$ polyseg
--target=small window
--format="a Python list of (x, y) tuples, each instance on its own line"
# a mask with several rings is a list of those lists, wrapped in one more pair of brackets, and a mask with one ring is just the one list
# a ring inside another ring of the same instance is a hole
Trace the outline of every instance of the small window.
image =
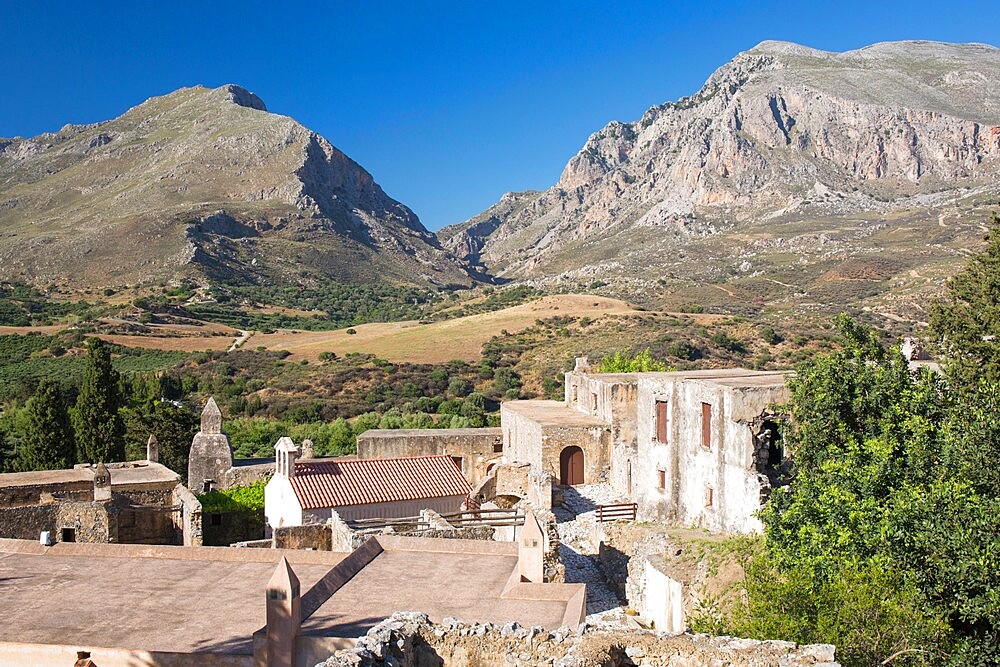
[(61, 542), (76, 542), (76, 532), (75, 528), (61, 528)]
[(218, 513), (215, 513), (210, 515), (211, 516), (210, 523), (211, 526), (222, 526), (222, 514)]
[(665, 401), (656, 401), (655, 406), (656, 434), (656, 440), (661, 443), (667, 443), (667, 410), (668, 406)]
[(702, 434), (702, 446), (707, 449), (711, 447), (712, 435), (711, 431), (712, 419), (712, 405), (707, 403), (702, 403), (702, 426), (701, 430)]
[(203, 493), (208, 493), (213, 490), (214, 480), (204, 480), (203, 485)]
[(461, 470), (463, 466), (463, 457), (457, 456), (453, 456), (451, 457), (456, 466)]
[(499, 453), (503, 452), (503, 439), (499, 437), (494, 440), (493, 447), (493, 453)]
[(577, 386), (574, 385), (572, 388), (572, 399), (571, 399), (574, 404), (578, 401), (578, 390)]
[(658, 482), (658, 489), (663, 490), (666, 488), (666, 474), (664, 470), (657, 470)]
[(596, 412), (598, 408), (598, 397), (597, 393), (592, 393), (591, 395), (592, 399), (591, 404), (592, 402), (592, 409), (596, 414)]
[(712, 486), (706, 486), (705, 491), (705, 507), (712, 507), (714, 498), (713, 499), (714, 494)]

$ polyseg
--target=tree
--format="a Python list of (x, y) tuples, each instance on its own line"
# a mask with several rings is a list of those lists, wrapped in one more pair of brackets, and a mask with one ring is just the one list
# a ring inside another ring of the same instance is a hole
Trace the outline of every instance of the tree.
[(75, 460), (75, 448), (73, 432), (67, 408), (56, 384), (47, 379), (42, 380), (32, 398), (27, 402), (25, 412), (26, 420), (25, 427), (14, 465), (17, 470), (22, 471), (64, 469), (72, 466)]
[(88, 343), (87, 359), (81, 387), (73, 415), (73, 424), (76, 437), (78, 461), (89, 462), (125, 460), (124, 426), (119, 411), (123, 404), (120, 388), (120, 376), (112, 366), (110, 349), (101, 339), (91, 338)]
[(130, 460), (144, 459), (146, 455), (146, 445), (150, 435), (155, 436), (158, 444), (159, 462), (168, 468), (180, 474), (182, 478), (186, 479), (189, 452), (192, 440), (199, 428), (200, 418), (189, 409), (164, 402), (156, 401), (143, 408), (129, 409), (122, 410), (126, 439), (128, 443), (126, 454)]
[(665, 371), (669, 368), (662, 362), (653, 358), (649, 348), (646, 349), (632, 356), (627, 350), (621, 350), (602, 358), (599, 368), (601, 373), (624, 373), (658, 371)]
[(949, 280), (947, 298), (932, 307), (930, 315), (930, 334), (947, 357), (945, 366), (951, 386), (962, 391), (982, 381), (992, 384), (1000, 384), (1000, 217), (994, 213), (986, 238), (987, 247), (970, 258), (964, 270)]

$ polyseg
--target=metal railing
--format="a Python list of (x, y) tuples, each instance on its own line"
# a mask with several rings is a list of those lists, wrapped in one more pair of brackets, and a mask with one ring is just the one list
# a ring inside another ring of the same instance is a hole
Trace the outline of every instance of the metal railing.
[(597, 518), (598, 522), (608, 522), (620, 520), (635, 521), (637, 513), (637, 503), (619, 503), (620, 504), (597, 505)]

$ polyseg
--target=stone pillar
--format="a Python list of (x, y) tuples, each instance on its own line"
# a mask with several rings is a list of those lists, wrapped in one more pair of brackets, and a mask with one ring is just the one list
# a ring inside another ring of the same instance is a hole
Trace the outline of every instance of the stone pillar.
[(148, 463), (158, 462), (158, 442), (154, 434), (150, 434), (147, 444), (147, 451), (146, 459)]
[(226, 472), (233, 467), (233, 454), (228, 438), (222, 431), (222, 414), (213, 398), (210, 398), (203, 411), (201, 419), (201, 429), (194, 437), (189, 455), (188, 486), (194, 493), (203, 493), (209, 490), (223, 488)]
[(289, 667), (296, 664), (296, 638), (299, 634), (301, 623), (301, 604), (299, 580), (292, 570), (285, 557), (282, 557), (266, 588), (266, 617), (267, 667)]
[(518, 538), (518, 559), (517, 566), (520, 580), (525, 582), (544, 583), (544, 568), (545, 536), (534, 514), (530, 510), (525, 512), (525, 523)]
[(110, 501), (112, 497), (111, 484), (111, 478), (110, 473), (104, 463), (100, 462), (95, 470), (94, 483), (94, 501), (99, 502)]
[(301, 449), (301, 453), (300, 458), (304, 460), (314, 458), (314, 445), (313, 441), (309, 439), (302, 440)]

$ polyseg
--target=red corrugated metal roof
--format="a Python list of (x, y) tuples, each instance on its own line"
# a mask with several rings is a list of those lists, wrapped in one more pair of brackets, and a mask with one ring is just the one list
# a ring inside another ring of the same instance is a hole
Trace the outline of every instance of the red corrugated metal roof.
[(385, 459), (354, 459), (332, 461), (308, 460), (295, 462), (295, 475), (290, 478), (291, 485), (303, 509), (313, 509), (467, 495), (471, 492), (471, 487), (450, 455), (429, 456)]

